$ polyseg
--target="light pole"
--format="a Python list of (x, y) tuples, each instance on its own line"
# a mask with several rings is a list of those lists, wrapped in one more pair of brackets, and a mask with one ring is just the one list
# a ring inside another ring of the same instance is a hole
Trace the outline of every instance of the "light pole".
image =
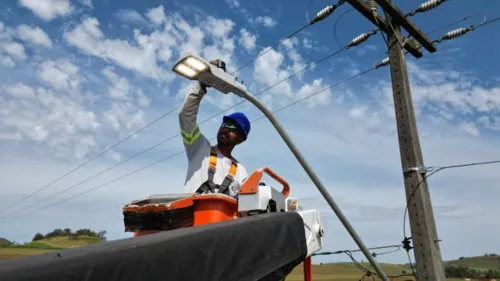
[(380, 267), (340, 209), (322, 183), (284, 129), (273, 115), (271, 111), (254, 96), (247, 91), (245, 86), (237, 81), (236, 78), (227, 73), (221, 68), (219, 68), (221, 63), (225, 67), (224, 63), (218, 60), (209, 62), (202, 58), (193, 54), (186, 56), (174, 65), (173, 71), (186, 78), (191, 80), (195, 80), (214, 88), (223, 93), (227, 94), (231, 92), (249, 101), (253, 104), (268, 118), (299, 162), (330, 206), (352, 237), (360, 249), (364, 254), (376, 271), (381, 279), (385, 281), (389, 281), (387, 277)]

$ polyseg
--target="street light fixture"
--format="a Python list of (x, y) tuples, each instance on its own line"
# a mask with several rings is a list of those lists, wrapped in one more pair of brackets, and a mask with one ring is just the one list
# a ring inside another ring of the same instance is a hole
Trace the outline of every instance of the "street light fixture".
[(194, 54), (189, 54), (176, 63), (173, 68), (173, 71), (186, 78), (192, 80), (197, 80), (208, 86), (216, 89), (224, 94), (233, 93), (243, 97), (247, 91), (245, 86), (237, 81), (235, 77), (225, 72), (225, 62), (218, 60), (208, 61)]
[(371, 264), (382, 280), (387, 281), (389, 280), (377, 262), (371, 254), (340, 209), (310, 166), (284, 129), (275, 118), (270, 110), (266, 107), (254, 96), (247, 91), (245, 86), (237, 81), (236, 78), (225, 72), (225, 63), (219, 60), (209, 62), (202, 58), (194, 54), (190, 54), (183, 58), (173, 67), (173, 71), (186, 78), (192, 80), (196, 80), (208, 86), (212, 87), (225, 94), (227, 94), (231, 92), (249, 101), (262, 111), (273, 125), (287, 145), (309, 176), (332, 209), (336, 214), (360, 249)]

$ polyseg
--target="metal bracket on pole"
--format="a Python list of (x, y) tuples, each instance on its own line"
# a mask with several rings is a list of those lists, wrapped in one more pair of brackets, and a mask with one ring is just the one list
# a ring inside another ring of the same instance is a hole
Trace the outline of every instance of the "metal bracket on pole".
[(417, 26), (406, 17), (405, 17), (404, 13), (389, 0), (375, 0), (382, 8), (386, 13), (390, 14), (392, 20), (408, 31), (408, 33), (412, 36), (424, 47), (431, 53), (438, 51), (436, 47), (432, 42), (432, 40), (427, 37), (425, 33), (420, 30)]
[[(364, 2), (360, 0), (345, 0), (365, 17), (369, 20), (375, 25), (379, 27), (381, 31), (386, 33), (390, 32), (391, 27), (387, 23), (385, 19), (377, 15), (376, 19), (368, 6)], [(411, 44), (404, 44), (404, 48), (415, 57), (419, 58), (423, 56), (423, 54), (421, 50)]]

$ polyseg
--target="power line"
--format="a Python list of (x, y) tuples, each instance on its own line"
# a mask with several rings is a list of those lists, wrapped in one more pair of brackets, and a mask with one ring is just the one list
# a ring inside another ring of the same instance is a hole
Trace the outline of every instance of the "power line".
[[(408, 208), (410, 203), (416, 192), (422, 183), (428, 178), (438, 172), (447, 169), (467, 167), (475, 166), (480, 165), (484, 165), (495, 164), (500, 163), (500, 160), (494, 160), (496, 161), (491, 161), (471, 163), (452, 165), (440, 167), (436, 166), (437, 167), (416, 167), (408, 169), (406, 172), (418, 172), (424, 174), (423, 179), (420, 181), (418, 183), (412, 191), (407, 201), (403, 217), (403, 233), (404, 237), (403, 244), (408, 256), (409, 263), (415, 277), (418, 281), (418, 277), (416, 274), (410, 257), (409, 252), (412, 248), (410, 244), (411, 237), (407, 237), (406, 232), (406, 220)], [(427, 172), (431, 172), (428, 175)]]
[[(71, 174), (77, 170), (101, 156), (105, 153), (129, 139), (133, 136), (154, 124), (155, 123), (169, 115), (176, 110), (180, 108), (183, 104), (180, 104), (175, 107), (169, 111), (123, 139), (103, 151), (89, 160), (80, 165), (63, 175), (19, 200), (8, 206), (0, 210), (0, 213), (22, 202), (38, 193)], [(240, 70), (266, 53), (281, 44), (288, 39), (294, 36), (309, 26), (315, 23), (324, 19), (333, 13), (336, 8), (344, 3), (346, 1), (340, 0), (337, 5), (331, 5), (318, 12), (317, 16), (306, 25), (302, 27), (298, 30), (289, 35), (284, 39), (280, 41), (272, 47), (252, 59), (240, 67), (231, 74), (233, 74), (239, 70)]]
[[(475, 166), (480, 165), (485, 165), (496, 164), (500, 163), (500, 160), (496, 160), (492, 161), (480, 162), (452, 165), (440, 167), (439, 166), (423, 167), (418, 167), (412, 168), (407, 170), (407, 172), (418, 172), (424, 174), (423, 178), (415, 187), (409, 197), (407, 201), (404, 213), (403, 226), (403, 232), (405, 239), (407, 238), (406, 233), (406, 216), (409, 204), (422, 182), (423, 182), (428, 178), (434, 174), (440, 171), (447, 169), (459, 168)], [(431, 172), (428, 174), (426, 173)]]
[[(378, 274), (372, 271), (364, 266), (354, 258), (351, 251), (348, 250), (346, 251), (341, 252), (344, 253), (349, 257), (356, 267), (365, 273), (360, 279), (361, 280), (365, 280), (365, 277), (372, 277), (372, 280), (376, 280), (375, 277), (376, 277), (380, 278)], [(398, 275), (388, 275), (387, 277), (393, 280), (396, 278), (406, 277), (415, 276), (412, 274), (402, 274)]]
[[(472, 25), (467, 28), (460, 28), (447, 32), (444, 36), (439, 37), (432, 41), (434, 43), (440, 43), (444, 40), (452, 40), (462, 36), (469, 32), (478, 28), (494, 22), (500, 20), (500, 16), (489, 21), (484, 21), (480, 24), (476, 25)], [(440, 28), (436, 29), (429, 33), (433, 33), (460, 22), (468, 19), (474, 16), (478, 16), (481, 14), (475, 14), (466, 17)], [(380, 62), (376, 64), (376, 67), (379, 68), (383, 66), (387, 66), (390, 62), (389, 58), (387, 57)], [(419, 42), (415, 40), (409, 40), (411, 44), (415, 44), (416, 47), (419, 48), (421, 47)], [(406, 55), (409, 51), (404, 51)]]
[[(112, 169), (117, 167), (158, 146), (174, 138), (181, 134), (177, 134), (164, 140), (157, 144), (121, 162), (82, 181), (63, 190), (55, 195), (51, 196), (40, 201), (19, 211), (11, 213), (3, 218), (7, 218), (14, 214), (25, 210), (47, 200), (92, 179)], [(329, 58), (342, 52), (345, 49), (340, 49), (332, 53), (313, 63), (299, 71), (257, 93), (256, 96), (303, 72), (312, 67), (319, 64)], [(347, 49), (350, 46), (356, 46), (365, 41), (370, 36), (366, 36), (360, 40), (361, 36), (358, 36), (343, 48)], [(204, 123), (236, 106), (246, 101), (244, 100), (204, 120), (200, 124)], [(353, 79), (374, 69), (367, 69), (367, 70), (331, 86), (335, 86), (341, 83), (347, 82), (348, 80)], [(375, 65), (375, 70), (380, 67), (389, 63), (388, 58), (380, 63)], [(487, 22), (483, 22), (478, 26), (482, 26), (494, 22), (500, 18), (496, 18)], [(471, 15), (451, 24), (453, 24), (465, 20), (475, 15)], [(2, 210), (5, 210), (15, 205), (21, 201), (19, 201), (8, 207)], [(160, 117), (148, 125), (146, 127), (161, 119), (162, 117)], [(163, 117), (169, 114), (176, 109), (174, 109), (163, 115)], [(299, 100), (287, 106), (290, 106), (302, 100)], [(40, 190), (28, 196), (30, 197), (40, 191)], [(433, 31), (434, 32), (443, 28), (440, 28)], [(285, 107), (278, 110), (279, 111), (287, 107)], [(120, 143), (126, 140), (124, 138)], [(143, 129), (136, 131), (137, 133)], [(113, 147), (119, 144), (119, 143), (113, 146)], [(86, 165), (84, 164), (80, 166)]]
[(0, 213), (20, 203), (38, 193), (43, 190), (62, 179), (71, 174), (77, 170), (101, 156), (108, 151), (112, 149), (130, 138), (145, 129), (158, 121), (163, 118), (167, 116), (181, 106), (179, 105), (161, 116), (145, 126), (131, 134), (117, 143), (106, 149), (100, 153), (89, 160), (78, 166), (69, 172), (61, 176), (55, 180), (46, 185), (16, 202), (0, 210)]
[[(136, 173), (150, 167), (172, 158), (183, 153), (185, 150), (179, 152), (172, 155), (168, 156), (145, 167), (140, 168), (105, 183), (72, 196), (61, 200), (57, 202), (47, 206), (43, 207), (32, 212), (29, 212), (19, 216), (14, 216), (15, 219), (21, 218), (28, 215), (38, 212), (45, 209), (65, 202), (69, 200), (77, 197), (92, 191)], [(289, 104), (275, 110), (274, 109), (273, 114), (289, 107), (319, 94), (348, 81), (365, 74), (376, 69), (375, 67), (371, 67), (357, 74), (342, 80), (336, 83), (326, 87), (314, 93), (297, 100)], [(264, 115), (251, 121), (252, 123), (257, 121), (265, 117)], [(1, 220), (0, 222), (8, 221), (12, 219), (12, 215), (8, 219)], [(28, 209), (25, 208), (20, 211), (15, 212), (12, 214), (16, 214), (22, 211)], [(214, 139), (217, 137), (212, 137), (209, 141)], [(34, 206), (32, 205), (27, 208)]]
[[(327, 255), (332, 255), (341, 254), (347, 252), (355, 252), (362, 251), (359, 249), (355, 249), (357, 250), (340, 250), (332, 252), (321, 252), (312, 254), (312, 256)], [(397, 244), (395, 245), (391, 245), (375, 247), (368, 248), (368, 250), (376, 250), (392, 248), (397, 248), (396, 252), (397, 251), (400, 250), (402, 246), (402, 244)], [(392, 251), (390, 252), (386, 252), (389, 253), (393, 252)], [(387, 254), (386, 253), (382, 253), (385, 254)], [(376, 254), (379, 255), (381, 254)]]
[[(106, 169), (83, 180), (60, 191), (54, 195), (51, 195), (43, 199), (16, 212), (9, 213), (2, 218), (7, 218), (18, 212), (20, 212), (37, 205), (65, 192), (72, 189), (113, 169), (157, 147), (171, 140), (180, 135), (180, 133), (176, 134), (136, 154), (131, 157), (124, 160)], [(336, 55), (341, 53), (345, 49), (339, 49), (320, 59), (312, 63), (298, 71), (279, 81), (266, 88), (255, 94), (257, 96), (288, 80), (301, 73), (319, 64)], [(239, 105), (245, 102), (247, 100), (242, 100), (234, 105), (200, 122), (199, 125), (200, 125)]]
[[(257, 59), (266, 53), (280, 45), (287, 40), (291, 38), (299, 33), (308, 27), (318, 22), (323, 20), (329, 16), (340, 6), (346, 1), (344, 0), (339, 0), (337, 4), (333, 5), (330, 5), (319, 11), (315, 17), (306, 24), (280, 41), (270, 48), (263, 52), (253, 59), (249, 61), (235, 70), (230, 74), (233, 74)], [(308, 19), (308, 8), (312, 1), (311, 1), (308, 6), (306, 12), (306, 16)]]

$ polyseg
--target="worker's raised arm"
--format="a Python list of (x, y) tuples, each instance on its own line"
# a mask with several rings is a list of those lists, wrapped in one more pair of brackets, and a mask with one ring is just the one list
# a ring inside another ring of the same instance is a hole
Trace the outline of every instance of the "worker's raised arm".
[(197, 121), (197, 117), (199, 110), (200, 103), (203, 97), (207, 92), (205, 88), (198, 82), (195, 82), (189, 92), (183, 104), (179, 113), (179, 120), (181, 133), (188, 158), (190, 159), (198, 149), (202, 145), (209, 143), (207, 139), (201, 133)]

